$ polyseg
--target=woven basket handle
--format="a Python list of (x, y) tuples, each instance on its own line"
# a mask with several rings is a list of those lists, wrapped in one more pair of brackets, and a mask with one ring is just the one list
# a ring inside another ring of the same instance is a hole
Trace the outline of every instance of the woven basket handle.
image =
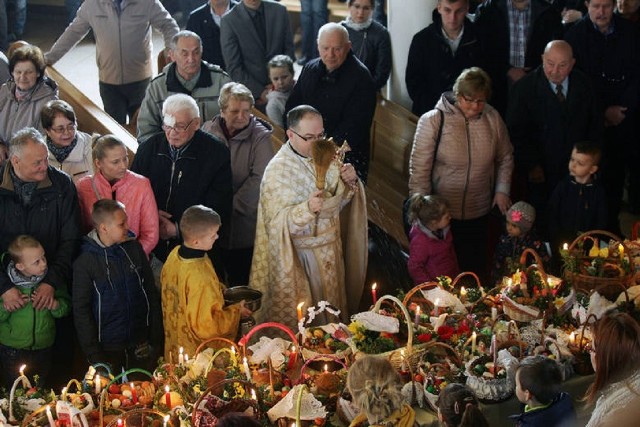
[(584, 345), (583, 346), (585, 330), (586, 328), (589, 324), (589, 319), (593, 317), (594, 321), (594, 323), (598, 320), (597, 316), (595, 314), (591, 313), (587, 318), (582, 326), (582, 329), (580, 337), (579, 349), (582, 353), (583, 349)]
[[(432, 289), (437, 287), (441, 287), (439, 283), (435, 282), (425, 282), (418, 285), (411, 289), (405, 296), (402, 302), (403, 306), (407, 306), (414, 295), (420, 291), (426, 289)], [(423, 300), (433, 306), (433, 302), (432, 304), (430, 300)]]
[(615, 241), (620, 242), (623, 246), (625, 250), (625, 254), (629, 253), (628, 252), (628, 248), (620, 237), (612, 233), (605, 230), (591, 230), (580, 235), (573, 241), (569, 247), (569, 253), (581, 242), (586, 239), (591, 239), (595, 241), (594, 235), (599, 235), (606, 236)]
[(463, 272), (457, 275), (454, 279), (451, 285), (454, 289), (457, 284), (463, 277), (470, 276), (474, 278), (478, 288), (482, 291), (484, 291), (479, 278), (476, 273), (468, 271), (469, 272)]
[(302, 385), (302, 386), (299, 393), (297, 397), (296, 406), (296, 426), (302, 426), (301, 421), (301, 410), (302, 398), (304, 391), (309, 392), (308, 388), (306, 385)]
[(137, 368), (133, 368), (123, 372), (115, 377), (108, 383), (107, 388), (111, 385), (115, 383), (123, 377), (132, 373), (141, 373), (146, 375), (151, 379), (153, 380), (153, 374), (143, 369)]
[(380, 310), (382, 302), (387, 300), (395, 303), (401, 310), (405, 318), (407, 325), (408, 333), (407, 350), (408, 354), (412, 352), (413, 334), (413, 329), (412, 320), (408, 311), (404, 304), (400, 300), (393, 296), (389, 295), (385, 295), (380, 297), (377, 302), (373, 308), (373, 311), (377, 312)]
[(306, 369), (310, 363), (315, 361), (322, 360), (330, 360), (339, 364), (345, 369), (347, 369), (347, 365), (343, 361), (336, 357), (331, 355), (317, 355), (310, 358), (302, 365), (300, 372), (300, 376), (296, 384), (300, 384), (304, 383), (304, 374)]
[(228, 346), (230, 347), (234, 347), (237, 351), (239, 350), (238, 345), (234, 342), (228, 339), (221, 337), (214, 337), (209, 339), (202, 342), (197, 348), (195, 352), (196, 355), (205, 349), (205, 348), (209, 344), (213, 342), (219, 341), (224, 343)]
[[(280, 323), (274, 322), (267, 322), (258, 325), (251, 329), (246, 335), (242, 337), (237, 345), (242, 346), (246, 354), (246, 347), (248, 343), (250, 338), (257, 332), (263, 329), (268, 328), (274, 328), (279, 329), (285, 332), (291, 339), (293, 345), (297, 345), (298, 343), (295, 335), (292, 330), (285, 325)], [(296, 363), (299, 352), (294, 352), (294, 363)]]

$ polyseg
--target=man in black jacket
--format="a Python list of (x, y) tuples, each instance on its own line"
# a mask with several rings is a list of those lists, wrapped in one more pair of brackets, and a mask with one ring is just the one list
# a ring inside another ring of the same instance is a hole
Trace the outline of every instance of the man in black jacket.
[(368, 70), (355, 56), (352, 52), (347, 30), (339, 24), (329, 22), (321, 28), (318, 35), (318, 45), (320, 56), (306, 64), (286, 104), (285, 115), (294, 107), (305, 104), (313, 106), (320, 112), (324, 119), (325, 133), (340, 145), (346, 140), (352, 150), (347, 156), (347, 161), (354, 165), (359, 177), (366, 182), (369, 162), (369, 133), (376, 105), (376, 91), (372, 77)]
[(190, 15), (186, 26), (186, 30), (192, 31), (201, 37), (203, 46), (202, 59), (208, 63), (220, 66), (224, 70), (225, 64), (222, 52), (220, 40), (220, 22), (222, 17), (239, 3), (235, 0), (210, 0), (210, 1), (192, 11)]
[(538, 231), (544, 231), (544, 223), (547, 201), (559, 181), (568, 174), (567, 167), (573, 146), (578, 142), (589, 141), (594, 144), (600, 144), (602, 136), (602, 114), (589, 77), (583, 72), (574, 68), (575, 61), (571, 47), (566, 41), (556, 40), (548, 44), (543, 55), (543, 64), (517, 82), (512, 88), (507, 116), (507, 122), (519, 175), (522, 179), (527, 181), (527, 199), (540, 213), (537, 223)]
[[(80, 225), (79, 208), (76, 189), (71, 179), (67, 174), (48, 165), (48, 149), (44, 138), (35, 128), (26, 128), (17, 132), (11, 140), (9, 152), (9, 160), (0, 171), (0, 253), (4, 253), (12, 239), (21, 234), (28, 234), (37, 239), (45, 250), (48, 262), (48, 270), (45, 277), (33, 293), (31, 301), (35, 309), (49, 309), (53, 307), (55, 289), (64, 288), (70, 291), (72, 278), (72, 264), (80, 242)], [(73, 327), (69, 317), (56, 321), (58, 331), (53, 351), (53, 365), (59, 367), (49, 380), (53, 383), (74, 374), (70, 371), (71, 365), (65, 362), (73, 358)], [(19, 309), (26, 304), (17, 288), (12, 284), (4, 267), (0, 269), (0, 292), (4, 309), (11, 312)]]
[(601, 166), (603, 183), (608, 198), (609, 226), (610, 230), (619, 233), (618, 216), (621, 206), (625, 176), (625, 169), (629, 168), (630, 180), (635, 183), (640, 181), (638, 164), (640, 160), (636, 119), (640, 97), (640, 40), (637, 29), (628, 21), (613, 13), (614, 0), (589, 0), (587, 4), (588, 13), (567, 32), (566, 39), (572, 46), (576, 60), (576, 67), (584, 71), (593, 81), (596, 94), (604, 110), (602, 119), (605, 124), (603, 156)]
[(443, 92), (452, 90), (453, 84), (463, 70), (480, 64), (481, 54), (481, 48), (474, 25), (466, 16), (468, 9), (468, 0), (439, 0), (436, 8), (433, 13), (433, 23), (413, 36), (409, 52), (405, 76), (405, 80), (409, 95), (413, 101), (412, 112), (419, 116), (433, 109)]
[(481, 67), (488, 72), (493, 82), (494, 90), (491, 103), (504, 117), (506, 111), (509, 87), (531, 70), (541, 64), (541, 57), (547, 43), (552, 40), (561, 38), (563, 30), (559, 11), (544, 0), (487, 0), (478, 7), (475, 21), (479, 39), (482, 43), (484, 55)]
[(181, 243), (178, 225), (183, 212), (189, 207), (200, 203), (218, 212), (222, 219), (223, 229), (229, 219), (232, 203), (232, 179), (229, 148), (216, 137), (200, 130), (199, 109), (194, 99), (184, 94), (175, 94), (168, 97), (163, 104), (163, 133), (156, 134), (140, 144), (134, 159), (131, 170), (149, 178), (159, 210), (160, 228), (160, 240), (153, 252), (163, 262), (172, 248)]

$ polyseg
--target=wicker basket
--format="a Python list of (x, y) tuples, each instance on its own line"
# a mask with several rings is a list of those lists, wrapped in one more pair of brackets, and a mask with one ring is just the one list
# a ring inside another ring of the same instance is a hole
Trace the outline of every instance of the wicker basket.
[(203, 374), (207, 379), (207, 386), (209, 387), (227, 378), (229, 365), (221, 366), (214, 366), (220, 356), (227, 355), (232, 366), (237, 365), (238, 363), (239, 348), (236, 343), (228, 339), (221, 337), (214, 337), (204, 341), (197, 347), (194, 358), (195, 361), (200, 354), (209, 348), (215, 349), (214, 350), (213, 354)]
[[(395, 297), (389, 295), (385, 295), (379, 298), (372, 311), (376, 312), (380, 311), (383, 301), (389, 301), (395, 303), (400, 309), (405, 319), (408, 333), (408, 337), (406, 346), (382, 353), (372, 355), (387, 358), (396, 370), (400, 371), (403, 365), (409, 365), (414, 373), (419, 362), (421, 355), (425, 352), (426, 344), (421, 344), (414, 347), (413, 340), (414, 331), (413, 324), (408, 311), (402, 302)], [(368, 354), (354, 349), (354, 357), (358, 359)]]
[(583, 376), (590, 375), (594, 373), (589, 351), (585, 348), (586, 342), (585, 344), (586, 339), (584, 337), (586, 328), (591, 318), (597, 321), (597, 317), (593, 314), (590, 314), (587, 318), (582, 326), (581, 333), (579, 337), (580, 342), (576, 345), (575, 343), (570, 343), (568, 346), (574, 357), (574, 371), (578, 374)]
[[(195, 403), (191, 415), (191, 425), (194, 427), (200, 426), (204, 417), (207, 421), (203, 423), (207, 426), (215, 426), (217, 423), (217, 419), (230, 412), (244, 412), (250, 409), (253, 414), (253, 417), (260, 421), (264, 420), (264, 414), (261, 409), (260, 403), (262, 402), (261, 396), (255, 393), (254, 385), (248, 381), (236, 379), (224, 379), (213, 385), (205, 390)], [(234, 385), (236, 384), (241, 385), (244, 390), (244, 395), (250, 397), (234, 397), (229, 400), (223, 400), (222, 396), (225, 385)], [(250, 393), (253, 389), (254, 393)]]
[[(595, 291), (610, 300), (615, 301), (621, 292), (621, 288), (627, 288), (632, 284), (634, 276), (634, 269), (630, 267), (630, 271), (626, 274), (618, 277), (597, 277), (578, 272), (565, 269), (564, 274), (565, 278), (577, 289), (581, 289), (588, 292)], [(579, 253), (579, 249), (586, 239), (595, 241), (595, 236), (605, 236), (617, 242), (623, 246), (625, 253), (625, 257), (631, 265), (632, 261), (628, 257), (629, 250), (621, 238), (607, 231), (601, 230), (594, 230), (582, 234), (575, 239), (568, 248), (568, 256), (573, 257), (580, 263), (593, 259), (583, 254)], [(620, 258), (608, 257), (608, 261), (617, 263), (620, 262)]]
[[(433, 289), (437, 287), (442, 287), (436, 282), (425, 282), (418, 285), (409, 290), (405, 296), (402, 302), (403, 306), (408, 310), (411, 303), (412, 302), (419, 306), (422, 312), (428, 315), (435, 306), (434, 302), (431, 301), (424, 297), (423, 293), (420, 291)], [(421, 320), (419, 323), (421, 324)]]
[(166, 421), (166, 425), (172, 427), (178, 424), (175, 420), (171, 419), (169, 415), (154, 409), (142, 408), (144, 409), (135, 409), (126, 412), (110, 421), (107, 425), (107, 427), (117, 427), (120, 425), (117, 421), (122, 420), (122, 425), (129, 427), (151, 427), (155, 424), (162, 423)]
[[(301, 347), (301, 353), (304, 361), (319, 355), (332, 355), (343, 360), (348, 358), (352, 352), (350, 346), (343, 350), (336, 352), (329, 352), (325, 353), (317, 351), (305, 344), (307, 343), (306, 330), (309, 329), (315, 319), (315, 315), (322, 313), (338, 313), (333, 315), (338, 318), (338, 322), (340, 321), (339, 317), (340, 311), (338, 308), (329, 304), (327, 304), (322, 306), (318, 305), (311, 307), (307, 310), (307, 313), (314, 312), (313, 317), (309, 314), (301, 319), (298, 323)], [(328, 348), (327, 351), (331, 351)]]
[[(419, 365), (419, 372), (424, 376), (424, 393), (428, 404), (436, 413), (438, 409), (436, 403), (440, 394), (431, 392), (429, 387), (436, 384), (431, 384), (434, 375), (445, 377), (451, 374), (451, 365), (442, 360), (441, 362), (431, 363), (428, 369), (425, 370), (424, 365)], [(425, 355), (438, 355), (439, 351), (444, 351), (444, 358), (448, 358), (453, 365), (462, 372), (466, 369), (461, 358), (458, 354), (455, 349), (448, 345), (440, 342), (432, 342), (427, 345)]]

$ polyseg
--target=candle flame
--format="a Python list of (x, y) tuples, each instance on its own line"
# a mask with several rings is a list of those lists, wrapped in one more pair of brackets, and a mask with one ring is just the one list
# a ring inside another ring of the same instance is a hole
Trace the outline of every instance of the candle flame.
[(460, 292), (461, 296), (462, 294), (463, 296), (467, 294), (467, 291), (464, 286), (462, 286)]
[(326, 363), (324, 366), (324, 372), (328, 372), (328, 366)]
[(416, 310), (415, 311), (417, 316), (421, 315), (420, 314), (421, 308), (418, 304), (418, 306), (416, 306)]
[(123, 425), (123, 421), (120, 417), (117, 421), (118, 426), (122, 426)]
[(24, 376), (24, 372), (26, 368), (26, 364), (23, 364), (19, 369), (20, 376)]
[(168, 393), (170, 392), (170, 388), (167, 384), (165, 387), (165, 392)]
[(130, 384), (131, 389), (135, 389), (134, 383), (133, 382), (131, 383)]
[(179, 350), (179, 354), (183, 355), (182, 354), (184, 353), (184, 351), (183, 347), (180, 347)]
[(564, 243), (562, 247), (563, 250), (567, 251), (569, 247), (568, 243)]
[(189, 357), (188, 354), (185, 354), (185, 363), (189, 361)]
[(257, 397), (255, 389), (251, 389), (251, 397), (253, 400), (257, 400)]
[(299, 310), (302, 310), (303, 305), (304, 307), (304, 302), (300, 302), (297, 306), (298, 311)]
[(472, 333), (472, 337), (475, 339), (477, 336), (476, 332), (475, 331)]
[(168, 415), (163, 416), (165, 417), (163, 418), (165, 423), (169, 421), (170, 417), (170, 415), (166, 414)]
[(236, 353), (235, 348), (234, 346), (231, 346), (231, 352), (235, 357)]
[(373, 285), (371, 287), (372, 290), (376, 290), (377, 288), (377, 283), (373, 283)]
[(295, 353), (296, 349), (296, 347), (294, 346), (291, 347), (291, 352), (294, 353)]

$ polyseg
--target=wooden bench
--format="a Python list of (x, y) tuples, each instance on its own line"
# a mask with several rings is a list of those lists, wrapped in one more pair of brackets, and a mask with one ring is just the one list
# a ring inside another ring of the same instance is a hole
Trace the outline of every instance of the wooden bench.
[[(371, 161), (367, 187), (368, 219), (407, 249), (408, 243), (403, 228), (401, 214), (402, 202), (408, 193), (408, 163), (414, 134), (418, 118), (410, 112), (399, 105), (379, 97), (371, 130)], [(113, 134), (120, 138), (128, 148), (131, 161), (138, 147), (136, 138), (88, 98), (54, 68), (49, 66), (46, 73), (58, 83), (60, 98), (70, 103), (74, 109), (77, 117), (79, 128), (88, 133)], [(272, 143), (276, 151), (287, 141), (285, 130), (273, 124)], [(270, 121), (265, 115), (254, 109), (253, 113), (264, 120)]]

